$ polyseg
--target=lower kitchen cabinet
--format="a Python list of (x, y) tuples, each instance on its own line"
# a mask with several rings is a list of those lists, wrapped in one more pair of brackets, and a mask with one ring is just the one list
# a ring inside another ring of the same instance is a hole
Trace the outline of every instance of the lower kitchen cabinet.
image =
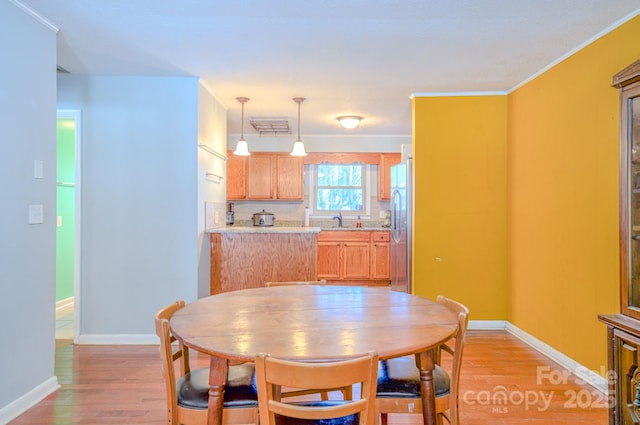
[(389, 284), (389, 231), (369, 231), (359, 230), (357, 231), (321, 231), (318, 235), (318, 279), (324, 279), (333, 284), (348, 284), (374, 286), (384, 286)]
[(371, 233), (371, 279), (390, 279), (390, 231), (376, 231)]
[(317, 280), (317, 231), (305, 230), (306, 231), (273, 232), (268, 228), (257, 228), (253, 231), (247, 231), (241, 228), (210, 233), (210, 294), (215, 294), (237, 290), (262, 287), (268, 281), (300, 281)]

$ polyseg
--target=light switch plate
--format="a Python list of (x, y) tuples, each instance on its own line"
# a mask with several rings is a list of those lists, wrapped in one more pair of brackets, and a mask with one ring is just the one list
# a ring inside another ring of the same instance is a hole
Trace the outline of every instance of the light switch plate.
[(33, 204), (29, 206), (28, 219), (28, 223), (31, 224), (39, 224), (43, 223), (43, 205), (41, 204)]
[(34, 178), (38, 179), (42, 179), (43, 177), (44, 172), (43, 167), (43, 160), (34, 160)]

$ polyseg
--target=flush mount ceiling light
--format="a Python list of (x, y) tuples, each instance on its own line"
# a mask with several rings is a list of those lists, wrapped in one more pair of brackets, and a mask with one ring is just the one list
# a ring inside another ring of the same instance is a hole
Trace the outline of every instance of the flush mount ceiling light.
[(359, 116), (350, 115), (348, 116), (340, 116), (336, 118), (343, 128), (350, 129), (352, 129), (358, 127), (360, 122), (363, 118)]
[(300, 137), (300, 104), (306, 99), (301, 97), (296, 97), (292, 100), (298, 104), (298, 135), (297, 139), (294, 144), (291, 154), (293, 156), (306, 156), (307, 154), (305, 151), (304, 145)]
[(242, 124), (241, 137), (237, 144), (236, 148), (234, 152), (233, 151), (234, 155), (243, 156), (248, 156), (251, 154), (248, 150), (248, 145), (244, 138), (244, 104), (250, 100), (249, 98), (245, 97), (239, 97), (235, 99), (242, 104)]

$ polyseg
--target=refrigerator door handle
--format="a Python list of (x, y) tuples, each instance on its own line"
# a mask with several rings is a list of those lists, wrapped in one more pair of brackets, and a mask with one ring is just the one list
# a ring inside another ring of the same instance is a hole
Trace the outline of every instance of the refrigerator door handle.
[(396, 189), (393, 192), (391, 197), (392, 201), (391, 216), (391, 229), (392, 227), (391, 235), (394, 242), (399, 243), (401, 239), (402, 235), (402, 231), (401, 224), (399, 221), (401, 218), (401, 196), (400, 191)]

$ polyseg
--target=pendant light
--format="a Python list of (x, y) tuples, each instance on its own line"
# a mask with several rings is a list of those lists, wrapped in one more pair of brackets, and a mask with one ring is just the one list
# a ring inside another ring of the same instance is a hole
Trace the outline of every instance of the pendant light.
[(298, 104), (298, 135), (297, 139), (294, 144), (291, 154), (293, 156), (306, 156), (307, 154), (305, 151), (304, 145), (300, 137), (300, 104), (306, 99), (301, 97), (296, 97), (292, 100)]
[(235, 99), (242, 104), (242, 124), (241, 137), (237, 144), (236, 148), (234, 152), (233, 151), (234, 155), (243, 156), (248, 156), (251, 154), (248, 150), (248, 145), (244, 138), (244, 104), (250, 100), (249, 98), (245, 97), (239, 97)]

